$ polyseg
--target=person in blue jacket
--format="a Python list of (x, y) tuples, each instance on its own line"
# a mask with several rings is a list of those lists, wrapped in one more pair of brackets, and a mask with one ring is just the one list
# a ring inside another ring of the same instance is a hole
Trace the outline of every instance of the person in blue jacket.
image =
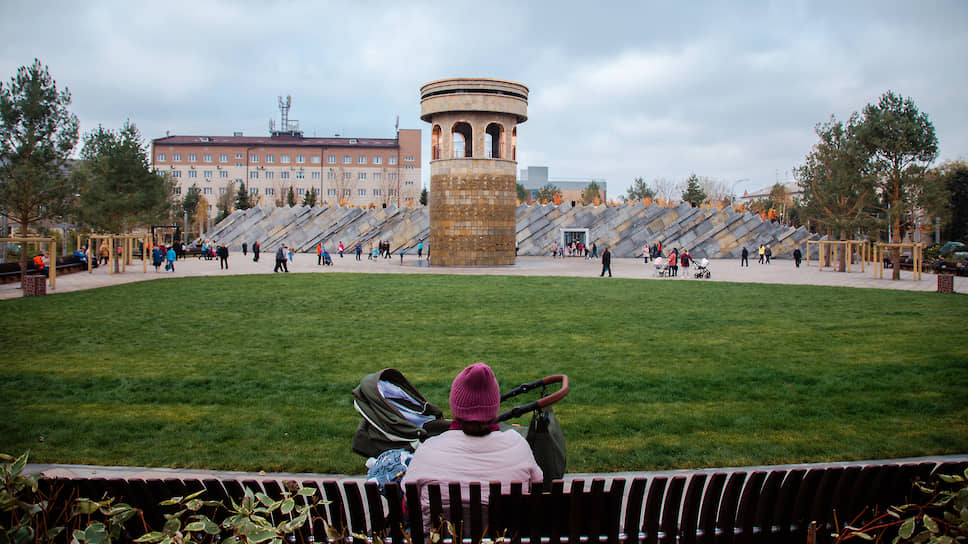
[(177, 257), (176, 253), (174, 248), (170, 247), (167, 251), (166, 256), (166, 263), (165, 270), (168, 271), (174, 272), (174, 263)]

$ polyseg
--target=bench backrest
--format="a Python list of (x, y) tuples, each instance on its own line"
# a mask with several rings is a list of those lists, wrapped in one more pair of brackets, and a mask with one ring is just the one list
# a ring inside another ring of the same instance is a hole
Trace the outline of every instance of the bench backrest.
[[(490, 502), (482, 502), (481, 486), (473, 485), (462, 494), (458, 484), (448, 488), (454, 507), (443, 509), (439, 487), (428, 487), (432, 520), (465, 521), (463, 533), (477, 543), (482, 535), (492, 538), (503, 534), (514, 542), (621, 542), (664, 543), (786, 541), (805, 542), (810, 521), (819, 525), (818, 542), (828, 541), (837, 518), (842, 526), (867, 508), (918, 501), (912, 486), (916, 479), (926, 480), (936, 473), (962, 473), (968, 462), (925, 462), (795, 468), (781, 467), (745, 470), (680, 472), (633, 479), (601, 478), (554, 483), (549, 493), (524, 493), (520, 484), (512, 485), (510, 492), (501, 493), (499, 484), (490, 484)], [(296, 481), (297, 486), (314, 488), (328, 503), (313, 524), (306, 525), (296, 538), (304, 543), (328, 541), (322, 521), (366, 535), (379, 534), (394, 544), (405, 544), (405, 526), (414, 544), (426, 541), (421, 510), (419, 506), (419, 490), (412, 485), (403, 490), (391, 483), (382, 495), (376, 485), (355, 480), (308, 480)], [(158, 506), (163, 500), (205, 489), (204, 499), (239, 502), (246, 487), (279, 499), (289, 479), (267, 477), (251, 479), (50, 479), (43, 484), (49, 487), (64, 486), (59, 497), (78, 496), (96, 499), (111, 495), (143, 510), (147, 525), (156, 529), (164, 524), (164, 514), (174, 510)]]

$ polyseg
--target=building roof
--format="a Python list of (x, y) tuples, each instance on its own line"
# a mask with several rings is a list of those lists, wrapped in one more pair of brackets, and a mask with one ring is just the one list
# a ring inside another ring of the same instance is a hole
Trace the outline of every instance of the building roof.
[(365, 138), (308, 138), (286, 134), (282, 135), (260, 137), (256, 136), (168, 136), (152, 140), (153, 145), (198, 145), (264, 147), (282, 146), (287, 147), (360, 147), (394, 148), (399, 147), (399, 140), (395, 138), (391, 139)]

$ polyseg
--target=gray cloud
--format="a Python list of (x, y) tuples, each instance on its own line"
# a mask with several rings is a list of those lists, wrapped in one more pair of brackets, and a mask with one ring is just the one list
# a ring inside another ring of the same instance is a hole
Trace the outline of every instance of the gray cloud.
[(611, 196), (619, 196), (636, 176), (682, 179), (691, 172), (725, 181), (748, 179), (739, 188), (758, 189), (788, 175), (814, 144), (813, 126), (834, 115), (843, 120), (890, 89), (912, 98), (936, 125), (943, 160), (966, 156), (968, 116), (962, 95), (968, 81), (963, 56), (968, 40), (963, 31), (968, 5), (962, 2), (758, 2), (741, 6), (718, 2), (676, 4), (626, 1), (592, 6), (586, 2), (334, 2), (178, 1), (155, 5), (94, 0), (90, 2), (5, 3), (0, 9), (0, 28), (6, 43), (0, 54), (0, 76), (6, 83), (18, 67), (40, 57), (60, 84), (70, 87), (85, 132), (101, 124), (114, 128), (130, 117), (149, 139), (172, 134), (263, 134), (278, 115), (276, 95), (293, 95), (292, 113), (307, 134), (391, 137), (396, 115), (404, 128), (427, 128), (419, 119), (419, 86), (445, 77), (478, 76), (517, 80), (532, 88), (528, 122), (520, 127), (519, 166), (548, 165), (552, 176), (607, 178)]

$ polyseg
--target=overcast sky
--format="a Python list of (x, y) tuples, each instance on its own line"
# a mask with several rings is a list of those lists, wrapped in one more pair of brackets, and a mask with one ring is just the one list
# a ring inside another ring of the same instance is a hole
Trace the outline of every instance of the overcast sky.
[(147, 139), (172, 135), (265, 135), (270, 119), (279, 119), (277, 96), (292, 95), (290, 118), (299, 120), (306, 136), (393, 137), (396, 116), (402, 128), (424, 129), (424, 184), (429, 178), (429, 126), (420, 120), (419, 87), (426, 82), (453, 77), (488, 77), (521, 82), (530, 88), (529, 120), (518, 128), (518, 167), (548, 166), (551, 178), (605, 178), (611, 198), (621, 195), (636, 176), (680, 181), (692, 172), (753, 191), (787, 179), (815, 143), (814, 126), (833, 115), (844, 120), (889, 89), (912, 99), (934, 124), (940, 144), (939, 160), (968, 158), (968, 2), (960, 1), (706, 2), (370, 1), (336, 2), (205, 1), (113, 2), (94, 0), (59, 2), (3, 0), (0, 4), (0, 78), (6, 85), (18, 67), (40, 58), (60, 86), (68, 86), (84, 133), (100, 124), (116, 129), (129, 117)]

